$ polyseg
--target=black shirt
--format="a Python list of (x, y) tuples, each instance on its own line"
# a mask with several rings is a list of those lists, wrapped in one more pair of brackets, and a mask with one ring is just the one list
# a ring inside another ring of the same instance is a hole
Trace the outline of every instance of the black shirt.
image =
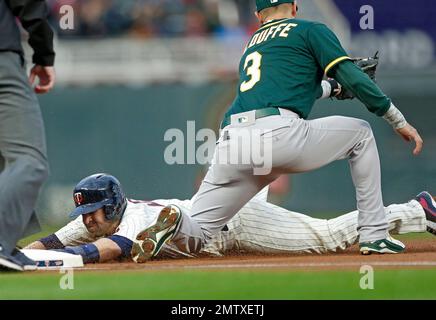
[(15, 19), (18, 18), (23, 26), (29, 33), (29, 45), (33, 48), (34, 52), (32, 59), (33, 63), (45, 66), (53, 66), (55, 54), (53, 48), (53, 32), (47, 21), (48, 12), (48, 8), (45, 0), (0, 0), (0, 51), (13, 51), (23, 56), (23, 50), (21, 44), (21, 38), (19, 29)]

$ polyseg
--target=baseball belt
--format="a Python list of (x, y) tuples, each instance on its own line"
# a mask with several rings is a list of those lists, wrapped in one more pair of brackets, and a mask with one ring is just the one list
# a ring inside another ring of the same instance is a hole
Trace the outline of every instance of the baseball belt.
[[(275, 107), (268, 107), (270, 108), (257, 109), (255, 112), (255, 119), (263, 118), (264, 117), (276, 115), (280, 115), (281, 114), (279, 109)], [(223, 120), (220, 127), (222, 129), (227, 126), (230, 125), (231, 121), (231, 116), (228, 116), (223, 119)]]

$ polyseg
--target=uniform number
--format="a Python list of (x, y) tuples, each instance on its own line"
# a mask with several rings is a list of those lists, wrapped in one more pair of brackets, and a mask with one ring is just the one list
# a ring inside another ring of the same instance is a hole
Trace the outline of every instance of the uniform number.
[[(262, 60), (262, 56), (259, 52), (255, 51), (247, 56), (245, 62), (244, 66), (244, 70), (246, 71), (247, 76), (251, 77), (248, 81), (244, 81), (240, 86), (240, 90), (241, 92), (245, 92), (253, 88), (257, 82), (259, 82), (261, 78), (261, 71), (260, 69)], [(251, 61), (251, 66), (247, 68), (247, 67)]]

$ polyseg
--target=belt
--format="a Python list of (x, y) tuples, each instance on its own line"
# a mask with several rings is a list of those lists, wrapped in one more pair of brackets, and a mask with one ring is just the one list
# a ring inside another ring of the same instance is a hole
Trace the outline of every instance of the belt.
[[(267, 108), (259, 109), (255, 110), (255, 119), (263, 118), (264, 117), (276, 115), (280, 115), (281, 114), (279, 109), (275, 107), (271, 107)], [(231, 116), (228, 116), (224, 118), (221, 124), (221, 129), (231, 124)]]

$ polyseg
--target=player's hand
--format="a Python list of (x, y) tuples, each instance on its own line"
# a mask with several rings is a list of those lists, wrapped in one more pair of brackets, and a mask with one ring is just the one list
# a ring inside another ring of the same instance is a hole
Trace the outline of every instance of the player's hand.
[(408, 123), (406, 126), (400, 129), (396, 129), (396, 131), (399, 135), (403, 137), (404, 140), (409, 142), (414, 140), (416, 145), (413, 151), (413, 155), (417, 155), (421, 152), (423, 145), (423, 140), (416, 129)]
[(39, 83), (34, 87), (34, 91), (38, 94), (43, 94), (48, 92), (54, 87), (55, 79), (55, 72), (54, 67), (50, 66), (35, 65), (30, 72), (29, 79), (30, 85), (34, 84), (36, 77), (39, 79)]

